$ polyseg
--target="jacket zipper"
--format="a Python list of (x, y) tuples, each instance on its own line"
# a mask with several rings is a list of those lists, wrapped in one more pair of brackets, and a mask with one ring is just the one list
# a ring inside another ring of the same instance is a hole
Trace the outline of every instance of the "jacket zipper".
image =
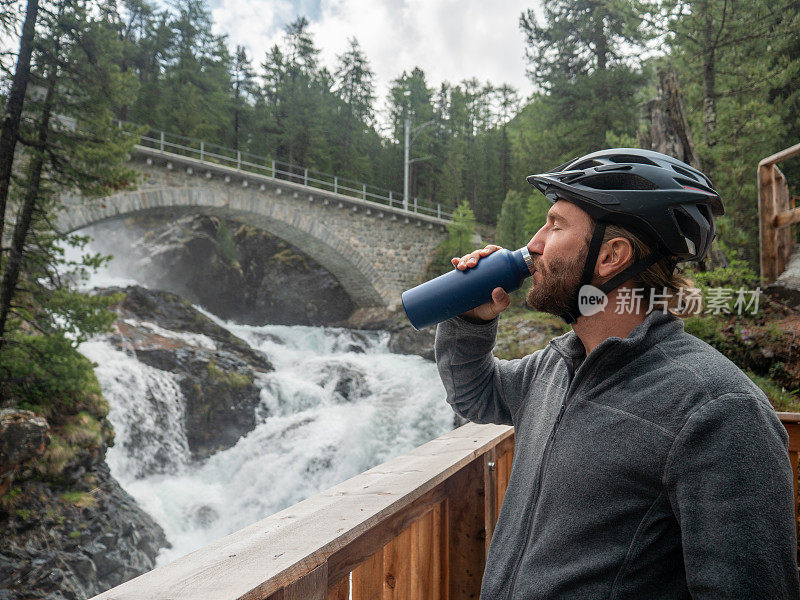
[(586, 379), (588, 373), (585, 369), (582, 379), (579, 383), (575, 383), (574, 378), (571, 383), (576, 385), (571, 385), (566, 398), (562, 404), (547, 442), (545, 448), (538, 472), (538, 478), (535, 499), (533, 505), (526, 522), (527, 533), (525, 543), (516, 563), (512, 578), (511, 585), (509, 589), (508, 600), (513, 600), (513, 594), (521, 563), (531, 539), (533, 528), (533, 518), (538, 507), (538, 503), (542, 485), (542, 480), (544, 468), (549, 457), (551, 446), (556, 434), (557, 429), (565, 411), (567, 404), (574, 395), (578, 385)]
[(561, 419), (566, 408), (567, 399), (561, 406), (552, 430), (547, 442), (538, 472), (538, 480), (534, 503), (532, 508), (526, 521), (526, 527), (527, 533), (525, 543), (519, 556), (516, 563), (509, 591), (508, 599), (512, 600), (515, 586), (522, 560), (527, 550), (532, 534), (533, 517), (538, 504), (539, 497), (541, 490), (542, 480), (545, 464), (549, 456), (551, 446)]

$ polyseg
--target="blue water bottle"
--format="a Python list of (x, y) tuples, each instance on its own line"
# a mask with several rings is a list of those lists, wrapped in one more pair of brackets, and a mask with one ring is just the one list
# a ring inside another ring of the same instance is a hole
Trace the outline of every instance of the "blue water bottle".
[(480, 259), (476, 265), (463, 271), (456, 269), (404, 292), (402, 296), (402, 302), (407, 316), (413, 327), (417, 330), (439, 323), (490, 301), (492, 291), (499, 286), (509, 293), (519, 289), (526, 278), (532, 275), (535, 270), (527, 246), (514, 251), (500, 249), (485, 257)]

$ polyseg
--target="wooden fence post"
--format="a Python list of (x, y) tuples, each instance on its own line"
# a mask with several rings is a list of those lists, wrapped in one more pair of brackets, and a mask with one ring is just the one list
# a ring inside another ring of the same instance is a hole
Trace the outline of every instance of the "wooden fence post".
[(449, 600), (479, 599), (480, 590), (486, 556), (485, 543), (486, 538), (485, 519), (485, 494), (484, 461), (482, 457), (473, 461), (448, 480), (448, 491), (449, 567)]

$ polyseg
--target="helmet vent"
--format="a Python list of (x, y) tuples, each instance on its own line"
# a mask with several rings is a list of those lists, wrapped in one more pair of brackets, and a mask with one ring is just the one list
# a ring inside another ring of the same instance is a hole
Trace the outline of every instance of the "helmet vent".
[(656, 163), (642, 156), (638, 156), (629, 154), (616, 154), (609, 157), (610, 160), (617, 163), (638, 163), (656, 166), (658, 166)]
[(710, 188), (694, 179), (685, 179), (681, 177), (674, 177), (675, 181), (682, 186), (687, 186), (692, 187), (707, 193), (712, 194), (716, 196), (716, 192)]
[(594, 160), (586, 160), (576, 165), (572, 166), (570, 170), (583, 170), (598, 166), (602, 164), (601, 162)]
[(672, 164), (671, 168), (678, 173), (684, 176), (692, 179), (696, 181), (701, 181), (698, 177), (686, 169), (676, 165)]
[(596, 189), (607, 190), (652, 190), (657, 189), (657, 186), (643, 177), (629, 173), (616, 173), (612, 172), (589, 176), (577, 182), (584, 186)]

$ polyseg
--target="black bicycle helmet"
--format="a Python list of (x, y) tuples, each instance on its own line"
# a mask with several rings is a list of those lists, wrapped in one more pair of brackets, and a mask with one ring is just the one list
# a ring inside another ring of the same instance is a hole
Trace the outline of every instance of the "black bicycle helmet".
[[(527, 177), (527, 181), (538, 189), (553, 203), (560, 199), (572, 202), (587, 212), (597, 223), (590, 243), (581, 285), (589, 284), (607, 223), (619, 225), (642, 237), (655, 250), (599, 287), (606, 294), (663, 257), (668, 257), (674, 262), (702, 260), (708, 252), (715, 235), (714, 216), (724, 214), (723, 204), (711, 181), (697, 169), (670, 156), (653, 151), (631, 148), (618, 148), (594, 152), (564, 164), (551, 171)], [(571, 312), (561, 316), (570, 324), (578, 317), (576, 298)]]

